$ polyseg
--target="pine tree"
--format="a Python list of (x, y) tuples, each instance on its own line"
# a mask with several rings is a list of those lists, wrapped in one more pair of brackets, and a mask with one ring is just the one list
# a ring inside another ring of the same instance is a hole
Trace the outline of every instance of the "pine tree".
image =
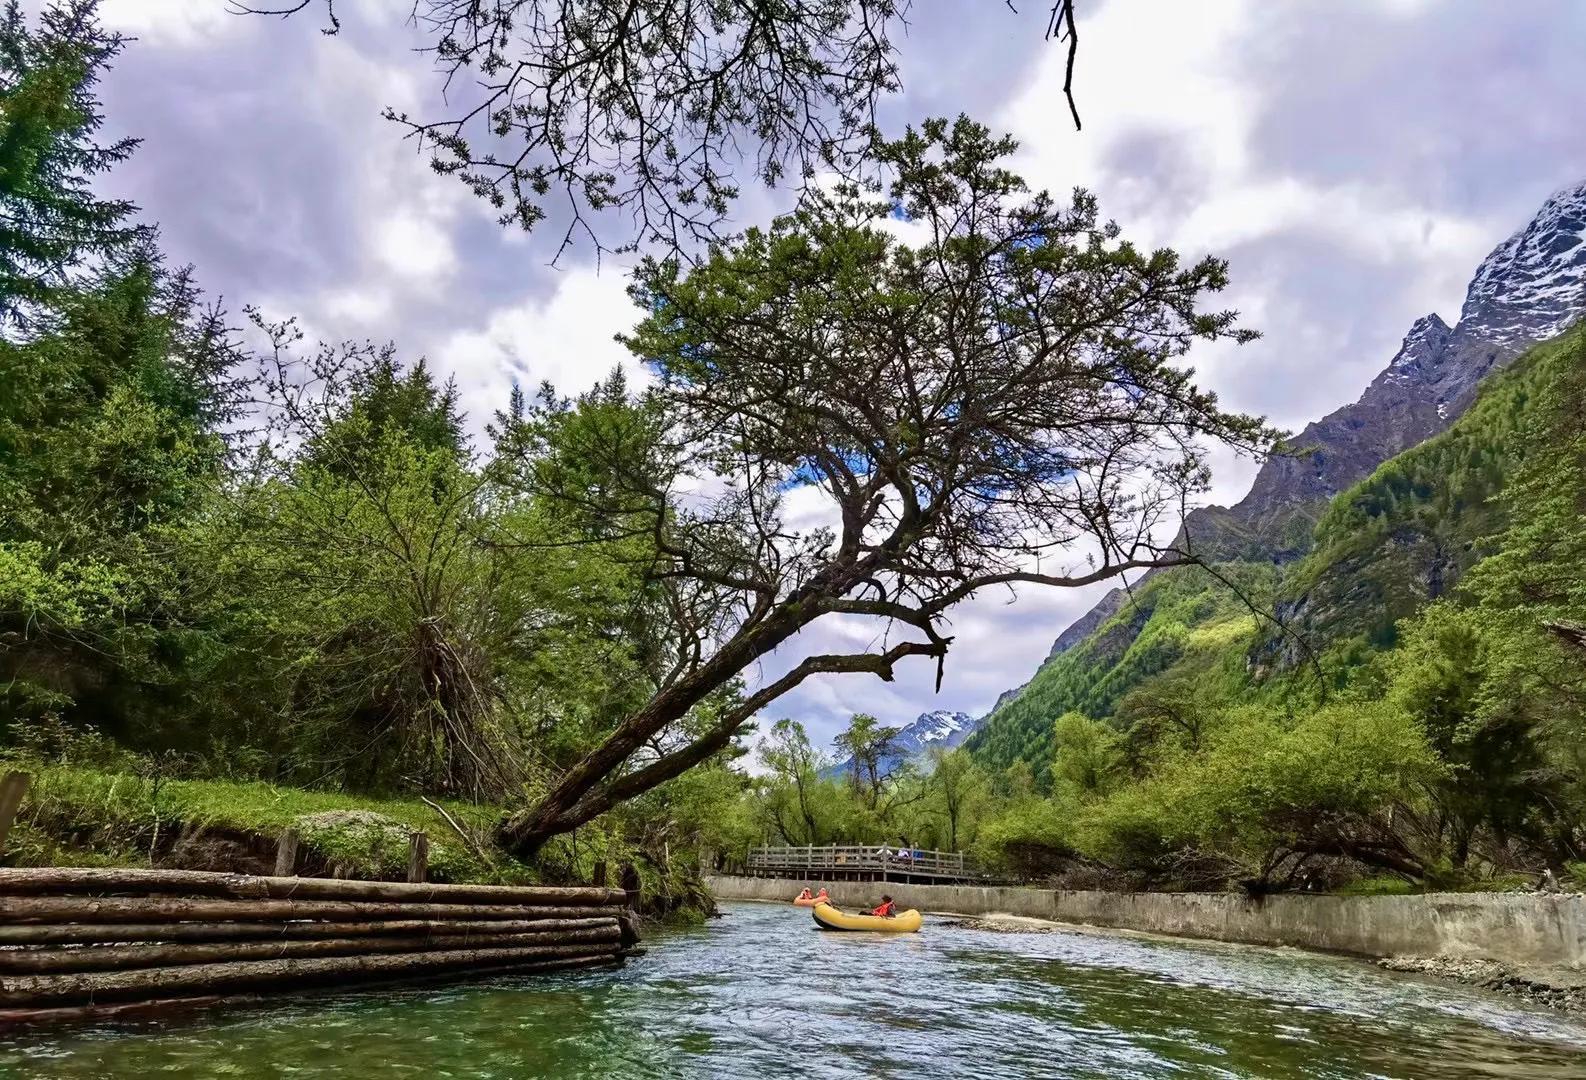
[(71, 280), (72, 273), (100, 256), (130, 247), (148, 231), (131, 220), (136, 208), (127, 200), (102, 200), (89, 189), (91, 180), (130, 156), (138, 142), (127, 137), (104, 146), (94, 140), (103, 120), (95, 93), (97, 82), (124, 44), (121, 36), (105, 32), (97, 20), (94, 0), (67, 0), (47, 7), (34, 30), (25, 22), (17, 0), (10, 0), (0, 20), (0, 325), (25, 324), (54, 293)]

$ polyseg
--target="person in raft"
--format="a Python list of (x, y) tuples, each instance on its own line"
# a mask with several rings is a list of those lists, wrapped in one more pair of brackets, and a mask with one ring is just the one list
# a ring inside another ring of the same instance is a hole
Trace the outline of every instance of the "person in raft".
[(814, 898), (810, 888), (806, 886), (801, 892), (796, 899), (801, 900), (810, 900)]
[(818, 892), (814, 898), (819, 902), (830, 904), (830, 899), (828, 890), (826, 887), (822, 887)]
[(888, 918), (894, 917), (896, 913), (896, 906), (892, 898), (888, 895), (883, 894), (881, 904), (871, 910), (869, 914), (873, 916)]

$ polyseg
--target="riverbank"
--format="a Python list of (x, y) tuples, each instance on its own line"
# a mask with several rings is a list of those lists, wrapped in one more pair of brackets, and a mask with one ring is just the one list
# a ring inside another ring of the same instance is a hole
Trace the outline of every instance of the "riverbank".
[[(31, 778), (0, 856), (0, 864), (13, 867), (92, 867), (208, 871), (260, 875), (287, 873), (299, 876), (398, 882), (407, 878), (414, 833), (425, 836), (425, 880), (434, 883), (515, 885), (592, 883), (596, 867), (593, 855), (551, 862), (549, 870), (523, 862), (495, 843), (494, 828), (505, 810), (498, 805), (437, 798), (380, 798), (249, 781), (172, 778), (151, 774), (12, 760), (8, 764)], [(663, 871), (637, 851), (607, 852), (609, 877), (614, 882), (621, 862), (631, 862), (639, 875), (639, 911), (648, 917), (698, 920), (710, 907), (692, 862), (674, 861)], [(283, 864), (281, 850), (285, 836), (291, 853)]]
[(1378, 965), (1387, 970), (1433, 976), (1488, 990), (1562, 1011), (1586, 1015), (1586, 971), (1539, 967), (1513, 967), (1492, 961), (1438, 957), (1390, 957), (1378, 961)]
[[(1407, 957), (1493, 962), (1512, 970), (1553, 969), (1586, 972), (1586, 896), (1575, 894), (1462, 893), (1385, 896), (1351, 896), (1300, 894), (1251, 897), (1237, 894), (1123, 893), (1007, 887), (947, 886), (836, 882), (827, 884), (837, 905), (862, 906), (886, 890), (902, 905), (933, 913), (969, 916), (1008, 915), (1056, 923), (1257, 945), (1283, 946), (1381, 959)], [(719, 899), (786, 900), (807, 883), (801, 881), (714, 876), (706, 882)]]
[[(1515, 968), (1489, 960), (1436, 957), (1395, 956), (1376, 960), (1376, 964), (1384, 970), (1428, 976), (1499, 993), (1512, 998), (1570, 1013), (1586, 1015), (1586, 972), (1544, 967)], [(1010, 934), (1115, 933), (1151, 937), (1143, 932), (1079, 926), (1019, 916), (993, 914), (986, 916), (952, 916), (941, 919), (943, 925), (987, 933)]]

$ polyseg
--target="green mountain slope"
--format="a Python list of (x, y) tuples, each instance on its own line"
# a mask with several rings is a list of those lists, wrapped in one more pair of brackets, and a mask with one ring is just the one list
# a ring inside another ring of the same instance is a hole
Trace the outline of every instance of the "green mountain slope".
[[(994, 710), (967, 744), (981, 764), (999, 770), (1023, 760), (1045, 787), (1051, 775), (1054, 720), (1070, 710), (1126, 728), (1142, 714), (1190, 697), (1204, 708), (1214, 703), (1287, 696), (1311, 682), (1314, 656), (1332, 684), (1342, 686), (1371, 655), (1395, 644), (1398, 623), (1443, 594), (1491, 547), (1483, 542), (1509, 524), (1499, 493), (1524, 456), (1536, 401), (1565, 373), (1586, 367), (1586, 332), (1577, 331), (1538, 347), (1488, 380), (1475, 404), (1443, 433), (1393, 458), (1330, 504), (1317, 523), (1309, 554), (1284, 568), (1268, 562), (1220, 564), (1213, 573), (1192, 568), (1153, 575), (1118, 612), (1075, 646), (1050, 658), (1020, 693)], [(1251, 606), (1276, 612), (1286, 631), (1252, 614)]]
[[(1538, 396), (1566, 369), (1581, 363), (1582, 336), (1578, 331), (1537, 347), (1507, 369), (1491, 378), (1472, 407), (1447, 431), (1384, 463), (1375, 473), (1333, 501), (1316, 525), (1311, 552), (1288, 571), (1278, 591), (1276, 610), (1293, 631), (1319, 651), (1338, 651), (1351, 645), (1381, 648), (1394, 644), (1397, 623), (1449, 591), (1466, 570), (1486, 552), (1482, 542), (1507, 526), (1504, 504), (1497, 497), (1525, 455), (1527, 431)], [(1269, 634), (1257, 662), (1290, 668), (1299, 660), (1297, 640)]]
[(1073, 710), (1094, 717), (1109, 717), (1125, 697), (1149, 682), (1215, 666), (1219, 685), (1242, 683), (1243, 650), (1257, 631), (1250, 605), (1269, 605), (1277, 570), (1272, 565), (1231, 563), (1217, 567), (1215, 575), (1197, 567), (1156, 575), (1138, 589), (1130, 601), (1081, 643), (1047, 660), (1020, 694), (997, 709), (966, 744), (984, 765), (1001, 771), (1018, 760), (1028, 763), (1043, 786), (1049, 778), (1053, 750), (1052, 720)]

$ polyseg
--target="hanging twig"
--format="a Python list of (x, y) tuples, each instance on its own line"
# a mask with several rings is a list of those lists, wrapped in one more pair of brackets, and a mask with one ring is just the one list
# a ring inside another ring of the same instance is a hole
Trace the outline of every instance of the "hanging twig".
[(1074, 0), (1058, 0), (1051, 10), (1046, 40), (1051, 40), (1055, 37), (1060, 43), (1066, 41), (1068, 45), (1065, 76), (1063, 88), (1077, 131), (1083, 128), (1072, 89), (1078, 39), (1074, 11)]

